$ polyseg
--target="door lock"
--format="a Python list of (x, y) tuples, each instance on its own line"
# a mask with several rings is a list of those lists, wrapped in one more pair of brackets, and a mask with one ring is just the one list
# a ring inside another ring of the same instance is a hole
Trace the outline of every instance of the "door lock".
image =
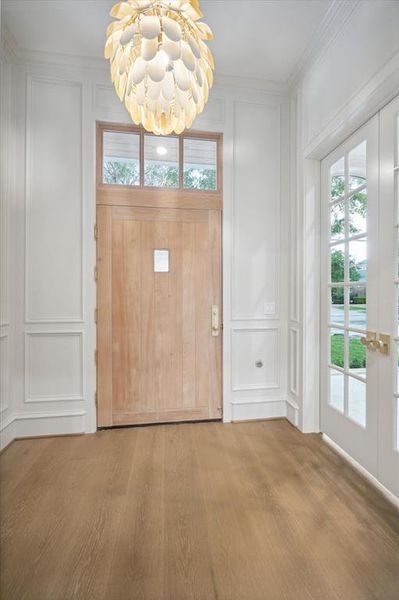
[(390, 346), (390, 336), (386, 334), (380, 334), (375, 332), (367, 331), (366, 336), (361, 338), (360, 340), (363, 345), (367, 347), (368, 350), (373, 351), (378, 351), (383, 354), (389, 354)]

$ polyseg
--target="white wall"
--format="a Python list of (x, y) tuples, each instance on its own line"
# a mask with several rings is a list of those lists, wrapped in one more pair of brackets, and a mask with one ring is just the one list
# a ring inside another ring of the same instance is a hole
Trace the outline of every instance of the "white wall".
[(320, 258), (319, 229), (319, 202), (320, 160), (399, 93), (399, 1), (381, 0), (376, 2), (365, 1), (342, 3), (337, 11), (325, 41), (293, 90), (291, 98), (291, 237), (292, 243), (290, 263), (289, 352), (289, 380), (288, 417), (304, 431), (319, 431), (319, 282)]
[[(94, 353), (96, 332), (94, 323), (95, 287), (93, 276), (95, 253), (93, 230), (95, 219), (95, 121), (130, 122), (112, 87), (107, 68), (54, 63), (52, 57), (32, 56), (22, 58), (15, 70), (17, 75), (18, 119), (24, 135), (18, 141), (18, 186), (13, 208), (16, 216), (15, 263), (13, 267), (15, 318), (15, 387), (11, 413), (3, 424), (3, 443), (15, 436), (94, 431), (96, 426)], [(224, 132), (224, 419), (235, 420), (286, 415), (287, 391), (287, 255), (288, 231), (286, 226), (288, 203), (288, 105), (286, 93), (216, 85), (206, 109), (193, 128)], [(265, 363), (261, 369), (254, 365), (259, 358)]]

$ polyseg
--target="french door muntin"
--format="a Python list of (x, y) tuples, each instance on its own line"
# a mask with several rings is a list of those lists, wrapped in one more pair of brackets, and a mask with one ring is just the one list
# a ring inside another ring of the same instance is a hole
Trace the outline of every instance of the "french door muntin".
[[(369, 471), (390, 491), (399, 497), (399, 235), (399, 96), (322, 162), (322, 281), (321, 332), (322, 336), (321, 381), (321, 430), (325, 433)], [(363, 346), (362, 341), (372, 340), (373, 334), (390, 336), (390, 348), (387, 354), (377, 349), (379, 341)]]
[(321, 380), (322, 384), (321, 429), (325, 433), (373, 474), (377, 475), (378, 407), (378, 352), (369, 352), (363, 343), (368, 331), (378, 331), (378, 120), (376, 116), (324, 160), (322, 164), (322, 304), (321, 308), (322, 328), (322, 346)]

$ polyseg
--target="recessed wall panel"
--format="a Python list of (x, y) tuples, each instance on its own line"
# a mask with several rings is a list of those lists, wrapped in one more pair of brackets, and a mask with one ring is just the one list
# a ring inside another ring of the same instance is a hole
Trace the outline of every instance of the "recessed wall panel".
[(236, 102), (234, 114), (235, 140), (234, 163), (233, 248), (232, 266), (233, 286), (233, 320), (242, 320), (278, 318), (279, 305), (280, 205), (280, 112), (278, 107), (272, 107), (244, 102)]
[(31, 402), (73, 400), (81, 400), (83, 393), (83, 361), (82, 332), (41, 332), (39, 333), (27, 333), (25, 339), (25, 402)]
[(27, 110), (27, 146), (26, 233), (27, 237), (26, 256), (26, 315), (28, 321), (45, 322), (78, 321), (82, 319), (82, 125), (82, 112), (81, 85), (76, 83), (28, 79)]
[(274, 328), (238, 329), (233, 329), (232, 344), (232, 373), (233, 391), (279, 388), (279, 378), (278, 374), (279, 366), (279, 330)]

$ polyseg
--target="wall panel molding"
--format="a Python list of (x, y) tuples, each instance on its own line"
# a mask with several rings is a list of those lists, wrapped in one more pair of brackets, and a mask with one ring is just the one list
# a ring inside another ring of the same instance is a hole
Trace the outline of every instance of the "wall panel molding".
[[(233, 174), (232, 233), (231, 277), (232, 321), (253, 321), (278, 320), (280, 311), (280, 283), (281, 249), (280, 215), (281, 199), (281, 107), (279, 103), (274, 104), (249, 102), (239, 100), (234, 102), (233, 110), (234, 142), (232, 170)], [(253, 172), (253, 165), (259, 165), (257, 174)]]
[[(84, 319), (84, 264), (85, 260), (82, 159), (83, 155), (83, 128), (82, 124), (83, 102), (83, 82), (39, 76), (28, 74), (26, 78), (26, 192), (25, 203), (26, 225), (25, 274), (25, 323), (82, 323)], [(52, 161), (53, 155), (62, 157), (62, 161)], [(60, 114), (55, 113), (59, 103)], [(48, 247), (43, 247), (44, 238)], [(60, 88), (64, 88), (63, 93), (59, 94)]]
[[(25, 394), (24, 403), (62, 402), (79, 401), (84, 401), (84, 381), (85, 377), (84, 364), (84, 344), (83, 331), (56, 331), (49, 330), (45, 331), (25, 332)], [(69, 340), (69, 350), (67, 346), (67, 340)]]
[[(232, 332), (232, 356), (231, 360), (232, 384), (232, 392), (276, 389), (280, 388), (280, 329), (276, 327), (233, 327)], [(263, 366), (259, 368), (255, 366), (255, 362), (259, 360), (263, 362)]]

